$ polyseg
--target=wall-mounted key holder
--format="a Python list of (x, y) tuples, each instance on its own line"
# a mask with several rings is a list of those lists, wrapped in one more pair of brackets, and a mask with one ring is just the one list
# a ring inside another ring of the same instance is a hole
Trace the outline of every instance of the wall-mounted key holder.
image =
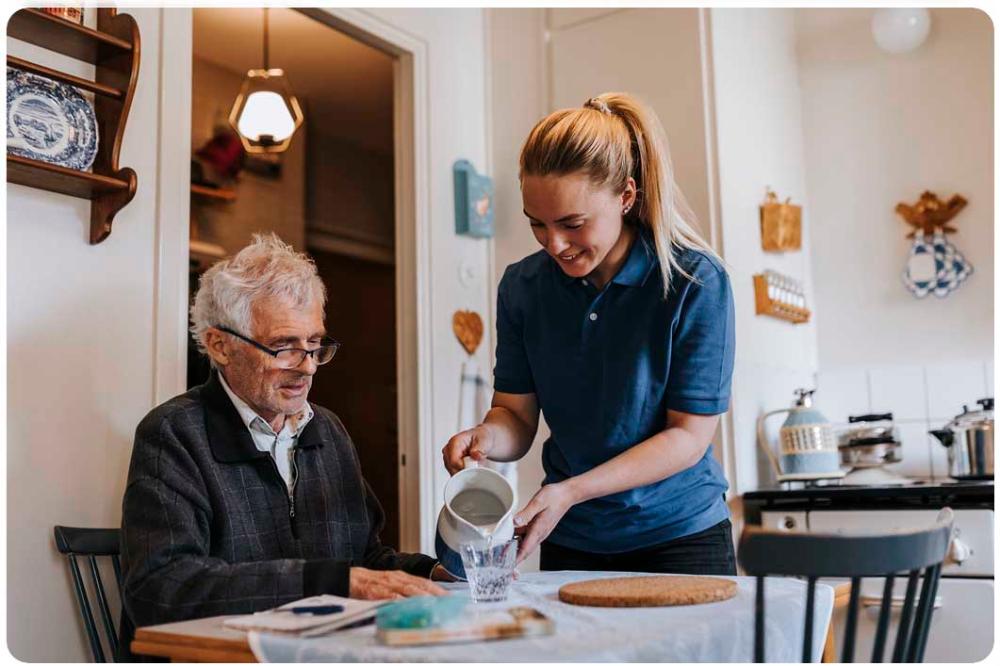
[(812, 313), (806, 306), (804, 290), (800, 282), (771, 270), (767, 270), (760, 274), (753, 275), (755, 295), (756, 314), (769, 316), (789, 321), (796, 324), (808, 322)]
[(472, 164), (466, 160), (458, 160), (453, 164), (455, 219), (456, 234), (488, 239), (494, 235), (494, 185), (492, 179), (484, 175), (478, 174)]

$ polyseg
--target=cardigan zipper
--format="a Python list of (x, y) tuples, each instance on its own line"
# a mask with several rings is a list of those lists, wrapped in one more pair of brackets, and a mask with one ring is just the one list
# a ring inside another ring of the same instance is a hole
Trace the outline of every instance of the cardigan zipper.
[(291, 452), (291, 481), (288, 487), (289, 509), (289, 515), (292, 520), (295, 516), (295, 489), (298, 479), (297, 456), (298, 447), (292, 447)]
[(287, 486), (272, 455), (267, 457), (275, 473), (282, 485), (286, 485), (286, 496), (288, 504), (288, 513), (291, 531), (294, 538), (298, 539), (299, 537), (295, 519), (296, 514), (295, 501), (295, 489), (298, 475), (297, 458), (298, 447), (293, 446), (291, 449), (291, 481)]

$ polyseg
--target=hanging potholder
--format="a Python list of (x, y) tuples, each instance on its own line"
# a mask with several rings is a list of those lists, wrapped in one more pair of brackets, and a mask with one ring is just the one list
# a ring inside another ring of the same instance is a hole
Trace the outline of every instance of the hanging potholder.
[(936, 230), (930, 243), (921, 231), (916, 232), (903, 275), (904, 286), (917, 298), (922, 298), (933, 292), (936, 296), (943, 298), (955, 290), (973, 272), (973, 268), (960, 252), (946, 239), (942, 231)]

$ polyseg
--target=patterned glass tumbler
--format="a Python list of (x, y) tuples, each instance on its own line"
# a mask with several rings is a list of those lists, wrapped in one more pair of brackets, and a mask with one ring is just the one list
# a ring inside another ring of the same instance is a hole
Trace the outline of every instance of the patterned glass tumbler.
[(508, 595), (515, 567), (517, 548), (517, 541), (513, 539), (500, 544), (482, 543), (466, 543), (461, 545), (461, 554), (472, 600), (477, 603), (505, 601)]

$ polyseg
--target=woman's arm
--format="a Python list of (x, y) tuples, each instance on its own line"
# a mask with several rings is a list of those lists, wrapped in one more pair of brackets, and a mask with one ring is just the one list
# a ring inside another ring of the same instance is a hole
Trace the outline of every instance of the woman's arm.
[(519, 394), (498, 392), (494, 393), (491, 410), (487, 414), (483, 422), (471, 429), (459, 433), (451, 438), (443, 450), (444, 463), (450, 474), (454, 474), (464, 468), (463, 458), (468, 456), (478, 461), (488, 458), (493, 460), (506, 462), (521, 459), (529, 450), (537, 431), (539, 415), (539, 409), (535, 393)]
[(544, 486), (515, 517), (515, 523), (522, 535), (518, 556), (519, 562), (532, 552), (551, 532), (565, 513), (574, 505), (592, 499), (643, 486), (663, 480), (696, 464), (704, 455), (712, 439), (719, 420), (719, 415), (706, 416), (667, 410), (667, 428), (587, 472), (558, 483)]

